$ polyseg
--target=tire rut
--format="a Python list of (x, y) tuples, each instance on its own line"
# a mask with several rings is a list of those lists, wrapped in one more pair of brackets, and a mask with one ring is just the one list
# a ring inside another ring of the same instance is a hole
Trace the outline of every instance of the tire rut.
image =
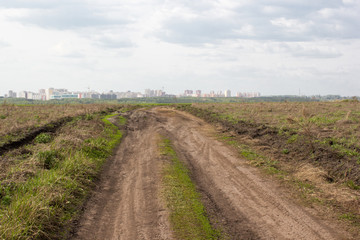
[(152, 126), (146, 124), (143, 120), (143, 113), (140, 111), (136, 111), (129, 119), (130, 124), (128, 133), (120, 145), (115, 155), (105, 167), (98, 187), (93, 195), (88, 202), (77, 230), (72, 238), (76, 239), (168, 239), (172, 236), (167, 218), (167, 213), (162, 205), (161, 201), (158, 197), (160, 189), (159, 163), (155, 159), (159, 159), (157, 149), (157, 141), (155, 131)]
[(157, 151), (157, 134), (166, 135), (170, 138), (178, 155), (190, 169), (191, 176), (201, 194), (212, 223), (223, 228), (225, 234), (231, 239), (337, 239), (352, 239), (346, 232), (336, 228), (335, 224), (314, 217), (303, 207), (297, 205), (287, 198), (280, 186), (270, 180), (264, 178), (257, 170), (247, 165), (244, 160), (239, 159), (235, 153), (223, 144), (210, 136), (211, 127), (203, 121), (188, 114), (167, 108), (160, 107), (149, 110), (137, 110), (129, 116), (128, 134), (123, 140), (113, 158), (107, 163), (98, 186), (93, 196), (88, 203), (73, 239), (173, 239), (166, 207), (159, 196), (161, 191), (161, 161)]

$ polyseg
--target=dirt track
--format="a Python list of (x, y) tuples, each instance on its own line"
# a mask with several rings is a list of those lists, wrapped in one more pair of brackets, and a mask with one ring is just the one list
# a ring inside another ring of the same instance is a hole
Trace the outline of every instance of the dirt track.
[(202, 194), (205, 205), (210, 215), (211, 220), (220, 224), (232, 239), (350, 239), (345, 232), (339, 230), (309, 214), (304, 208), (295, 204), (284, 195), (278, 185), (261, 176), (256, 169), (250, 167), (242, 160), (237, 158), (237, 154), (222, 143), (211, 137), (213, 129), (206, 123), (188, 114), (164, 108), (157, 108), (150, 110), (137, 110), (130, 116), (128, 134), (123, 140), (114, 157), (110, 160), (105, 168), (97, 189), (87, 205), (73, 239), (173, 239), (166, 208), (160, 197), (161, 185), (160, 177), (161, 159), (158, 154), (157, 139), (158, 134), (164, 135), (170, 138), (179, 156), (191, 170), (192, 177)]

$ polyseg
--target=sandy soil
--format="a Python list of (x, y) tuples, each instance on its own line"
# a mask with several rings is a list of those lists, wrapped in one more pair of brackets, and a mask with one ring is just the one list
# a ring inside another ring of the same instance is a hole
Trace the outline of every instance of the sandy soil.
[(248, 166), (245, 161), (238, 158), (236, 153), (223, 144), (212, 137), (214, 132), (213, 128), (201, 120), (185, 113), (165, 108), (155, 108), (151, 110), (138, 110), (131, 114), (129, 121), (128, 134), (123, 140), (114, 157), (106, 165), (97, 189), (88, 203), (73, 239), (173, 239), (166, 208), (160, 197), (161, 185), (160, 177), (161, 169), (161, 159), (158, 154), (157, 145), (157, 138), (158, 134), (164, 135), (170, 138), (179, 156), (191, 170), (191, 175), (203, 197), (204, 203), (210, 216), (211, 221), (223, 227), (230, 239), (338, 239), (351, 239), (346, 232), (338, 228), (334, 224), (311, 215), (308, 210), (301, 206), (297, 205), (282, 191), (280, 186), (259, 173), (257, 169)]

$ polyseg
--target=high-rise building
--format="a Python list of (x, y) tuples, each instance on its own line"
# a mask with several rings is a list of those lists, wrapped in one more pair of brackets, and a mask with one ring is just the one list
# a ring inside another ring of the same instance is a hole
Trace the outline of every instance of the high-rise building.
[(231, 97), (231, 91), (230, 90), (226, 90), (225, 93), (225, 97)]
[(11, 90), (9, 90), (8, 93), (8, 97), (11, 98), (16, 98), (17, 95), (16, 92), (15, 92)]
[(26, 91), (22, 91), (18, 93), (17, 97), (19, 98), (23, 98), (27, 99), (27, 92)]
[(185, 90), (184, 92), (184, 96), (192, 96), (193, 94), (193, 90)]
[(46, 91), (46, 100), (50, 100), (51, 99), (51, 95), (55, 94), (54, 93), (54, 88), (48, 88), (50, 89), (46, 89), (45, 93)]

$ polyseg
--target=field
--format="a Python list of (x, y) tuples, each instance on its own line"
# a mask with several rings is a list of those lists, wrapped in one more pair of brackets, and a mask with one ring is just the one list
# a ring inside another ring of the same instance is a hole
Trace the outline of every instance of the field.
[(23, 137), (28, 135), (33, 131), (39, 128), (46, 127), (47, 125), (56, 124), (70, 119), (77, 116), (86, 115), (90, 115), (97, 112), (104, 111), (110, 111), (116, 107), (116, 105), (102, 104), (91, 104), (75, 105), (71, 104), (57, 105), (22, 105), (6, 104), (7, 103), (1, 105), (0, 110), (0, 146), (12, 141), (21, 139)]
[(0, 112), (0, 239), (215, 239), (261, 239), (290, 237), (294, 239), (355, 239), (359, 237), (360, 221), (359, 203), (360, 195), (360, 104), (355, 101), (341, 102), (323, 102), (205, 103), (162, 105), (88, 104), (30, 105), (1, 104)]

